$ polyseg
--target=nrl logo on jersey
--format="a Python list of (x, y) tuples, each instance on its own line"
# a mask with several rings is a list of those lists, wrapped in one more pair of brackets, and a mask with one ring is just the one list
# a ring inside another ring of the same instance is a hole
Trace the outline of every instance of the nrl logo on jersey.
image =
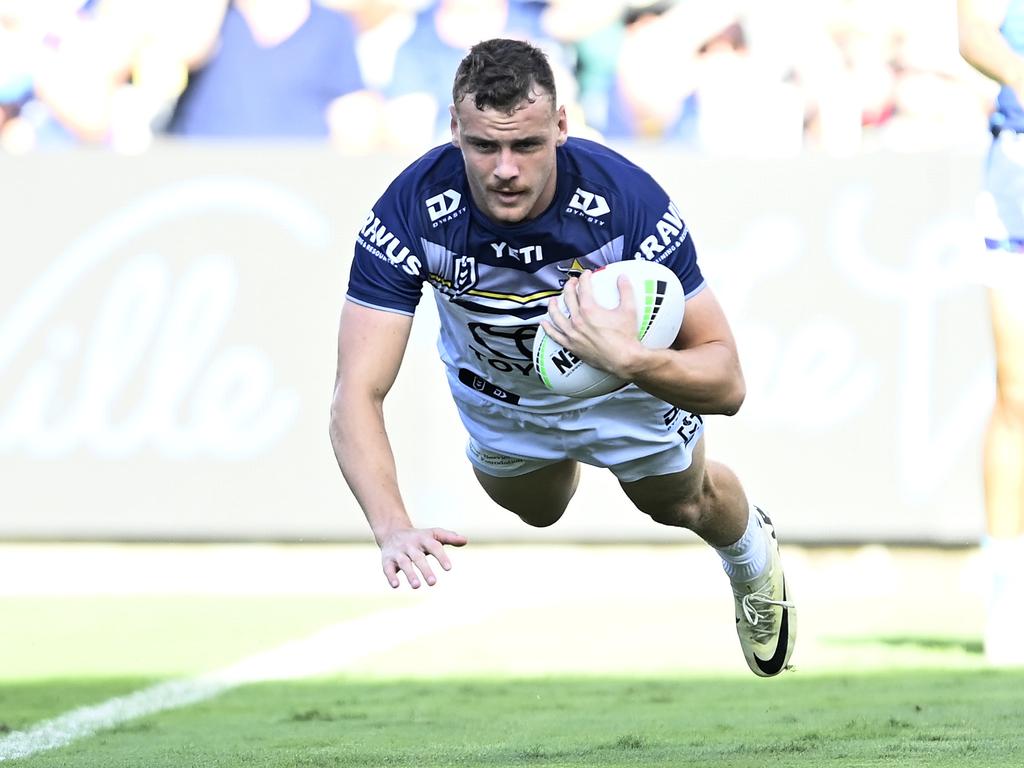
[(567, 207), (565, 212), (584, 218), (589, 222), (604, 226), (605, 222), (599, 219), (611, 211), (605, 198), (601, 196), (577, 187)]
[(456, 190), (448, 189), (441, 193), (425, 200), (425, 203), (433, 228), (456, 217), (466, 209), (460, 208), (461, 196)]
[(459, 295), (464, 293), (476, 285), (478, 278), (477, 266), (475, 257), (469, 256), (458, 256), (454, 259), (453, 266), (452, 289), (455, 295)]

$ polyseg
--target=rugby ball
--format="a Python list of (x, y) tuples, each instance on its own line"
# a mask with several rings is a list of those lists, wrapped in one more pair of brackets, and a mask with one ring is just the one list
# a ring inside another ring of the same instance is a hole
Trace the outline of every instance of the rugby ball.
[[(667, 348), (674, 342), (682, 322), (686, 296), (679, 280), (671, 269), (659, 263), (634, 259), (611, 264), (592, 272), (592, 283), (595, 299), (599, 305), (609, 309), (617, 307), (620, 299), (617, 281), (620, 275), (627, 275), (632, 288), (637, 317), (637, 335), (643, 346), (654, 349)], [(592, 397), (609, 393), (624, 386), (627, 382), (607, 372), (587, 364), (553, 339), (539, 326), (533, 345), (533, 366), (546, 387), (557, 394), (580, 398)], [(570, 316), (564, 300), (560, 295), (557, 305), (566, 317)]]

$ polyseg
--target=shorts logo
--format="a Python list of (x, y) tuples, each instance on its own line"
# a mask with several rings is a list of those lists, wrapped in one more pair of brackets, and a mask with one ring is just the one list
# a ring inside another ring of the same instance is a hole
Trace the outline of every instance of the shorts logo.
[(453, 266), (453, 274), (452, 286), (456, 295), (462, 294), (476, 285), (478, 279), (476, 259), (470, 256), (458, 256), (455, 260)]
[(701, 415), (687, 412), (673, 405), (670, 410), (664, 413), (662, 417), (665, 424), (668, 429), (677, 433), (682, 440), (684, 446), (689, 444), (697, 435), (702, 434), (703, 426), (703, 419)]
[(432, 197), (425, 201), (431, 221), (434, 222), (443, 217), (452, 214), (459, 207), (461, 200), (461, 195), (454, 190), (448, 189), (442, 193)]
[(514, 405), (518, 404), (520, 399), (519, 395), (499, 387), (484, 379), (473, 372), (463, 368), (459, 370), (458, 377), (463, 384), (471, 388), (496, 400)]
[(569, 209), (575, 209), (580, 211), (587, 216), (593, 218), (598, 218), (610, 212), (610, 209), (605, 198), (594, 193), (577, 188), (569, 204)]

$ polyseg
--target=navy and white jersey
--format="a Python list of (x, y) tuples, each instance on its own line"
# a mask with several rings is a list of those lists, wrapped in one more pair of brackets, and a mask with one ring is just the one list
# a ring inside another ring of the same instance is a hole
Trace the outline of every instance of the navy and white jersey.
[(453, 395), (460, 399), (487, 397), (518, 407), (551, 412), (581, 408), (584, 401), (554, 394), (543, 385), (532, 364), (532, 343), (549, 298), (560, 294), (566, 281), (575, 274), (626, 259), (648, 259), (666, 264), (679, 276), (688, 299), (705, 287), (692, 241), (678, 209), (650, 175), (614, 151), (590, 141), (572, 137), (557, 150), (556, 191), (552, 203), (540, 216), (512, 225), (497, 224), (477, 209), (471, 197), (461, 150), (450, 145), (434, 148), (402, 172), (373, 206), (358, 234), (348, 287), (348, 300), (369, 307), (411, 315), (415, 311), (424, 281), (432, 286), (440, 318), (439, 351), (447, 368)]
[[(1000, 89), (996, 102), (996, 108), (991, 117), (994, 132), (1004, 129), (1012, 130), (1017, 133), (1024, 133), (1024, 108), (1011, 88), (1005, 85)], [(1024, 0), (1010, 0), (1000, 30), (1011, 49), (1019, 55), (1024, 55)]]

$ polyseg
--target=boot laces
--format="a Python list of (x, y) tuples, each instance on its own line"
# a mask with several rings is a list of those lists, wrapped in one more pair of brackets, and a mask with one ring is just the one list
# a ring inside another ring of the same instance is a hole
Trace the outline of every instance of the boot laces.
[(743, 596), (740, 602), (742, 611), (747, 623), (751, 629), (750, 634), (757, 643), (764, 643), (769, 641), (773, 638), (777, 631), (774, 625), (775, 612), (771, 609), (775, 607), (793, 608), (794, 604), (788, 601), (773, 599), (771, 592), (771, 584), (769, 580), (764, 586), (757, 590)]

